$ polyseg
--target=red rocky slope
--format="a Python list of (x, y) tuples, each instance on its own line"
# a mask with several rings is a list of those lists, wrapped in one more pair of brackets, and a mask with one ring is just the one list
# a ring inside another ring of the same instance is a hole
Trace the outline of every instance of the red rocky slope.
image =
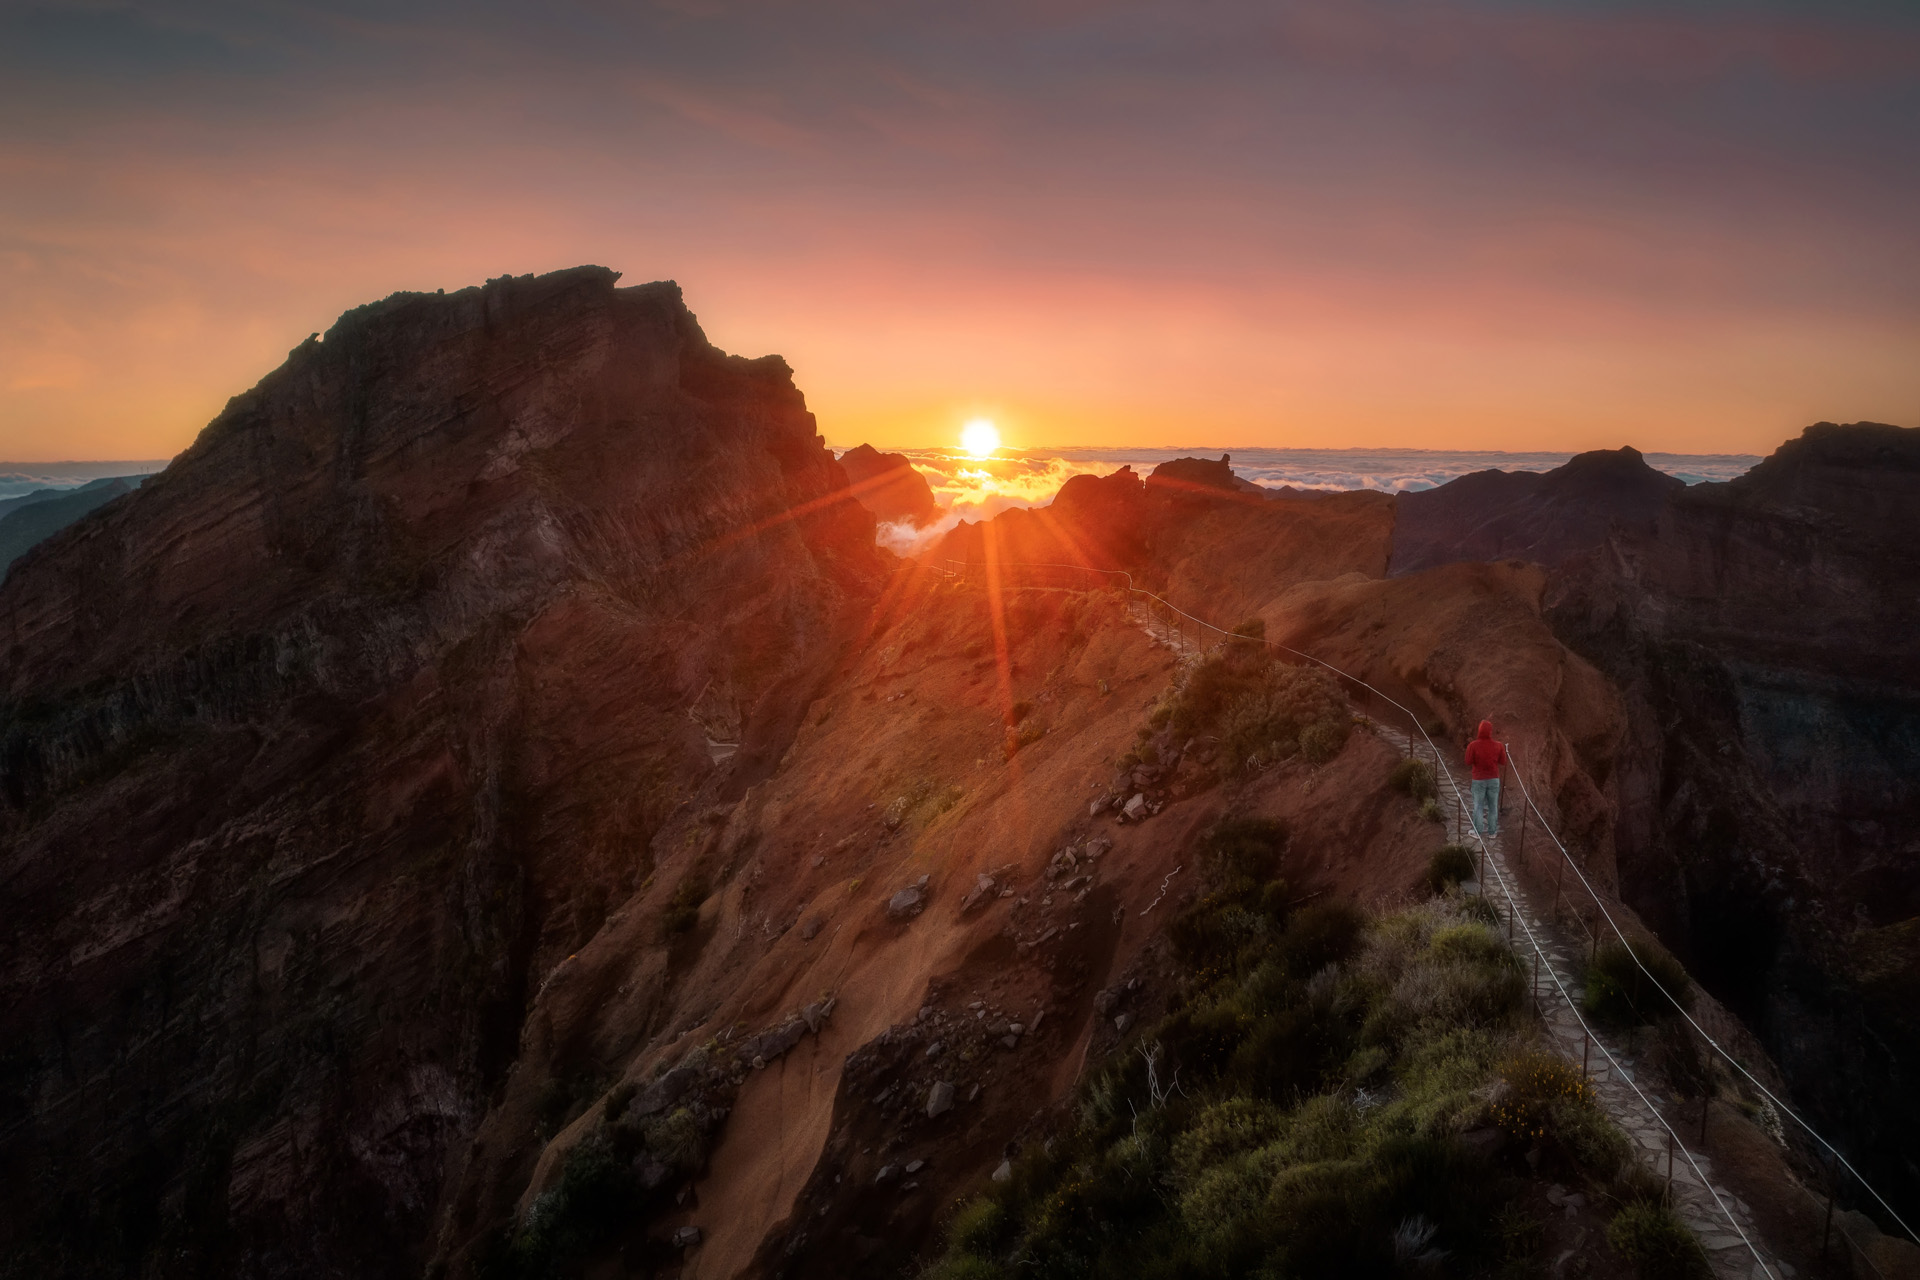
[(881, 579), (871, 517), (854, 503), (782, 361), (728, 357), (708, 344), (671, 283), (616, 289), (614, 272), (583, 268), (440, 295), (401, 295), (349, 313), (231, 405), (163, 475), (15, 563), (0, 594), (5, 706), (0, 871), (8, 902), (0, 948), (0, 1151), (11, 1204), (0, 1220), (0, 1252), (46, 1273), (417, 1275), (443, 1184), (516, 1059), (529, 991), (651, 873), (650, 835), (685, 796), (736, 794), (769, 771)]

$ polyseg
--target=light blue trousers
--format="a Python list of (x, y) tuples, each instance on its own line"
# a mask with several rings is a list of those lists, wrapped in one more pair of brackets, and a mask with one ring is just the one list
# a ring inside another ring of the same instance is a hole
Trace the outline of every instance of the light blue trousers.
[(1473, 779), (1472, 784), (1472, 812), (1476, 829), (1489, 838), (1498, 836), (1500, 779), (1488, 779)]

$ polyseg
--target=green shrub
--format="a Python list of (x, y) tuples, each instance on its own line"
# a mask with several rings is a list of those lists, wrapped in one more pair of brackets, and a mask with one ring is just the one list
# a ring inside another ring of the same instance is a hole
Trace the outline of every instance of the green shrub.
[(1344, 746), (1350, 730), (1350, 722), (1319, 721), (1302, 728), (1299, 737), (1299, 746), (1302, 757), (1310, 764), (1324, 764), (1336, 757)]
[(703, 870), (696, 867), (679, 882), (662, 912), (662, 928), (669, 937), (688, 932), (697, 924), (699, 908), (710, 892)]
[(1006, 735), (1003, 744), (1003, 754), (1009, 760), (1021, 750), (1044, 737), (1047, 731), (1044, 726), (1033, 720), (1026, 720), (1015, 729), (1010, 730)]
[(1596, 1100), (1592, 1087), (1578, 1068), (1550, 1053), (1536, 1050), (1518, 1054), (1502, 1065), (1499, 1072), (1505, 1095), (1492, 1106), (1491, 1113), (1495, 1122), (1511, 1136), (1524, 1141), (1535, 1141), (1547, 1136), (1552, 1129), (1554, 1105), (1592, 1106)]
[(1458, 898), (1439, 899), (1386, 918), (1367, 918), (1349, 905), (1321, 901), (1290, 910), (1286, 887), (1275, 878), (1285, 834), (1274, 824), (1230, 820), (1210, 830), (1192, 856), (1201, 870), (1200, 896), (1169, 926), (1181, 980), (1168, 1016), (1140, 1031), (1084, 1082), (1072, 1122), (1016, 1162), (1013, 1178), (955, 1217), (946, 1254), (928, 1276), (1036, 1275), (1174, 1277), (1419, 1274), (1441, 1265), (1462, 1275), (1492, 1273), (1511, 1250), (1497, 1215), (1518, 1184), (1484, 1165), (1456, 1136), (1478, 1123), (1524, 1001), (1524, 974), (1495, 931), (1474, 919)]
[(1675, 1011), (1670, 995), (1684, 1008), (1692, 1007), (1693, 988), (1683, 967), (1667, 952), (1650, 942), (1640, 941), (1630, 948), (1618, 942), (1601, 943), (1587, 972), (1583, 1007), (1588, 1014), (1608, 1026), (1621, 1027), (1639, 1025), (1672, 1015)]
[(608, 1123), (616, 1123), (623, 1117), (632, 1099), (638, 1091), (638, 1085), (632, 1081), (623, 1081), (609, 1092), (603, 1105), (603, 1118)]
[(1411, 757), (1398, 762), (1390, 773), (1388, 779), (1389, 786), (1417, 801), (1430, 800), (1436, 796), (1437, 790), (1434, 772), (1426, 762)]
[(965, 1253), (981, 1254), (993, 1249), (1001, 1242), (1007, 1222), (1007, 1215), (1003, 1207), (995, 1200), (983, 1198), (966, 1203), (954, 1218), (948, 1228), (948, 1240), (952, 1249)]
[[(1340, 685), (1321, 671), (1270, 661), (1260, 645), (1225, 646), (1193, 669), (1168, 706), (1168, 721), (1176, 740), (1206, 734), (1218, 737), (1230, 769), (1273, 764), (1305, 750), (1325, 761), (1343, 747), (1352, 722)], [(1316, 731), (1303, 743), (1303, 736), (1310, 728)]]
[(1420, 816), (1427, 821), (1438, 824), (1444, 824), (1446, 817), (1445, 811), (1433, 798), (1422, 801), (1419, 811)]
[(1185, 1180), (1190, 1180), (1232, 1157), (1270, 1144), (1280, 1138), (1287, 1130), (1287, 1114), (1269, 1102), (1252, 1098), (1232, 1097), (1204, 1108), (1197, 1114), (1190, 1127), (1173, 1142), (1171, 1156), (1175, 1172)]
[(1507, 1205), (1494, 1219), (1494, 1229), (1501, 1243), (1501, 1256), (1506, 1263), (1522, 1268), (1528, 1275), (1534, 1270), (1524, 1265), (1532, 1262), (1545, 1243), (1546, 1237), (1545, 1226), (1538, 1218), (1519, 1205)]
[(683, 1107), (665, 1115), (648, 1119), (642, 1130), (646, 1148), (664, 1163), (688, 1173), (696, 1172), (704, 1165), (707, 1155), (707, 1134), (691, 1110)]
[(1572, 1163), (1596, 1179), (1603, 1181), (1619, 1178), (1624, 1172), (1643, 1169), (1634, 1157), (1632, 1144), (1625, 1134), (1594, 1101), (1567, 1098), (1551, 1101), (1547, 1109), (1547, 1127), (1554, 1142)]
[(1264, 639), (1266, 632), (1265, 620), (1257, 616), (1246, 620), (1234, 627), (1231, 634), (1236, 637), (1259, 640)]
[(1462, 845), (1450, 844), (1444, 846), (1431, 857), (1427, 874), (1427, 883), (1432, 892), (1439, 893), (1475, 877), (1475, 865), (1472, 850)]
[(535, 1199), (518, 1229), (491, 1247), (479, 1269), (491, 1280), (533, 1280), (562, 1273), (567, 1265), (605, 1244), (628, 1222), (635, 1204), (635, 1186), (624, 1162), (617, 1157), (604, 1131), (587, 1136), (569, 1153), (558, 1183)]
[(1610, 1245), (1635, 1267), (1642, 1280), (1706, 1280), (1713, 1272), (1697, 1239), (1672, 1210), (1657, 1202), (1644, 1200), (1630, 1204), (1617, 1213), (1607, 1228), (1607, 1238)]
[(1000, 1280), (1009, 1275), (1009, 1271), (988, 1260), (968, 1254), (950, 1254), (935, 1262), (929, 1270), (923, 1273), (927, 1280)]

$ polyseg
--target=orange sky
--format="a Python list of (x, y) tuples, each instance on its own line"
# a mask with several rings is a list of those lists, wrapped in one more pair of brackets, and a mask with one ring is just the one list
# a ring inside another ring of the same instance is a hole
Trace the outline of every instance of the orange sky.
[(1764, 452), (1814, 419), (1920, 422), (1919, 18), (1876, 4), (1660, 5), (1355, 3), (903, 7), (679, 4), (626, 13), (561, 5), (537, 21), (491, 6), (398, 5), (343, 18), (179, 3), (131, 13), (57, 5), (0, 15), (0, 457), (18, 461), (171, 455), (234, 395), (346, 308), (399, 289), (455, 288), (493, 277), (598, 261), (638, 281), (675, 277), (714, 341), (741, 354), (785, 354), (831, 441), (915, 444), (952, 439), (968, 416), (994, 416), (1010, 445), (1145, 444), (1561, 449), (1632, 444), (1674, 452)]

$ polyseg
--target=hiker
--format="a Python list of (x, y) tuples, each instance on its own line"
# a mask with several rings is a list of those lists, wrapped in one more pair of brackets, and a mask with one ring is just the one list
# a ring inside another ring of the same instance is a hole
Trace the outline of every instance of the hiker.
[(1484, 837), (1493, 838), (1498, 836), (1500, 779), (1502, 768), (1508, 759), (1505, 745), (1493, 739), (1491, 722), (1483, 720), (1479, 726), (1476, 739), (1467, 745), (1465, 757), (1472, 774), (1472, 816), (1475, 827)]

